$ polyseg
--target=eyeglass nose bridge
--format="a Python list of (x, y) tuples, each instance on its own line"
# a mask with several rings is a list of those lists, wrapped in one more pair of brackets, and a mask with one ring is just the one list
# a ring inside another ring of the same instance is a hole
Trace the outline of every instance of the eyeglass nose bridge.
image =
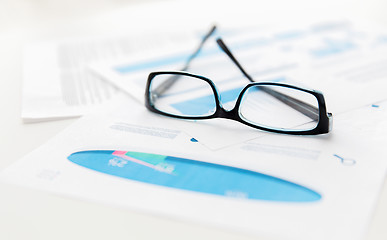
[(234, 104), (235, 104), (231, 109), (227, 108), (224, 107), (221, 97), (214, 84), (212, 84), (213, 86), (214, 95), (217, 107), (217, 108), (213, 116), (213, 118), (222, 118), (236, 121), (240, 122), (244, 122), (241, 118), (239, 113), (239, 109), (245, 89), (242, 89), (242, 90), (239, 94), (235, 100)]
[(240, 118), (238, 110), (238, 105), (235, 105), (231, 110), (227, 110), (220, 104), (219, 103), (218, 110), (217, 112), (216, 112), (214, 117), (219, 118), (223, 118), (233, 120), (239, 120)]

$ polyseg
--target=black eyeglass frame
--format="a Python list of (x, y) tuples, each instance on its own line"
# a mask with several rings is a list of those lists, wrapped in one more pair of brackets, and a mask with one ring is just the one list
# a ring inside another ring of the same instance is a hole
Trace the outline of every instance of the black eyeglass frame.
[[(315, 135), (327, 133), (329, 132), (332, 125), (332, 121), (331, 113), (327, 113), (325, 101), (323, 94), (317, 90), (313, 90), (282, 83), (266, 82), (256, 82), (247, 84), (239, 94), (235, 105), (233, 109), (229, 110), (224, 109), (221, 102), (220, 95), (213, 81), (203, 76), (182, 71), (160, 71), (156, 72), (153, 72), (149, 74), (146, 86), (145, 101), (146, 108), (151, 111), (162, 115), (175, 118), (191, 120), (223, 118), (234, 120), (254, 128), (270, 132), (294, 135)], [(315, 128), (308, 130), (292, 130), (269, 128), (251, 123), (243, 119), (240, 115), (239, 109), (245, 92), (252, 86), (276, 86), (285, 87), (305, 92), (313, 95), (317, 99), (319, 112), (319, 117), (318, 122)], [(154, 78), (159, 75), (166, 75), (164, 74), (187, 76), (203, 80), (209, 84), (215, 97), (216, 109), (214, 113), (208, 116), (184, 116), (171, 114), (158, 110), (152, 103), (150, 89), (151, 83)]]

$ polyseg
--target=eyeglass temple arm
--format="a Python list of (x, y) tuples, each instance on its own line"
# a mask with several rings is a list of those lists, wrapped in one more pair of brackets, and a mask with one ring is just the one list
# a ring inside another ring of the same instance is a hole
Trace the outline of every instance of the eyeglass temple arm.
[[(216, 29), (216, 25), (214, 25), (210, 30), (202, 39), (199, 45), (194, 52), (190, 56), (187, 60), (184, 66), (181, 70), (182, 71), (186, 71), (188, 68), (192, 60), (198, 55), (204, 44), (208, 39), (215, 31)], [(156, 96), (157, 96), (163, 93), (171, 87), (176, 81), (180, 76), (181, 75), (177, 75), (172, 77), (171, 77), (166, 80), (162, 83), (154, 90), (153, 94)]]
[[(260, 88), (267, 93), (296, 110), (305, 115), (309, 117), (315, 121), (318, 121), (319, 113), (319, 109), (309, 104), (302, 101), (296, 99), (287, 95), (271, 89), (264, 87), (261, 86)], [(241, 65), (234, 56), (226, 45), (220, 37), (216, 41), (218, 45), (236, 65), (246, 78), (251, 82), (255, 82), (251, 76), (245, 71)]]
[(213, 25), (210, 30), (202, 39), (199, 45), (195, 51), (187, 60), (185, 66), (180, 70), (184, 71), (187, 70), (191, 61), (198, 55), (204, 44), (208, 39), (215, 31), (217, 27), (215, 26), (217, 25)]

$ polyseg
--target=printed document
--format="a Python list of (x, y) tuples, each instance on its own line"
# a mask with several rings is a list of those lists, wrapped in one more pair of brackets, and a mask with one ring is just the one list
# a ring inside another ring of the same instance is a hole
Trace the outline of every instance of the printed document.
[[(387, 127), (384, 120), (387, 116), (387, 102), (380, 102), (338, 115), (332, 133), (324, 136), (290, 136), (266, 133), (250, 128), (257, 136), (250, 140), (214, 150), (207, 147), (183, 126), (176, 127), (179, 121), (154, 114), (132, 99), (123, 96), (108, 103), (97, 111), (87, 115), (51, 140), (2, 172), (0, 177), (2, 181), (48, 191), (67, 196), (168, 216), (187, 221), (227, 228), (254, 235), (269, 236), (285, 239), (307, 240), (312, 239), (350, 240), (363, 239), (383, 181), (387, 163), (384, 149)], [(212, 127), (222, 131), (222, 126), (216, 124)], [(233, 138), (231, 133), (222, 137)], [(221, 179), (225, 173), (227, 178)]]
[[(282, 82), (318, 90), (325, 94), (329, 110), (336, 114), (344, 112), (385, 98), (386, 87), (385, 83), (386, 79), (385, 68), (387, 48), (387, 32), (373, 25), (357, 21), (340, 20), (322, 21), (289, 27), (264, 26), (232, 28), (220, 25), (211, 38), (207, 40), (198, 56), (191, 63), (186, 71), (206, 77), (213, 81), (225, 99), (221, 104), (228, 105), (230, 101), (227, 94), (233, 90), (237, 91), (249, 82), (230, 59), (216, 44), (216, 39), (221, 37), (236, 58), (247, 72), (256, 82)], [(118, 61), (91, 64), (92, 70), (142, 102), (144, 97), (144, 90), (149, 72), (160, 71), (179, 70), (192, 53), (192, 49), (198, 45), (201, 39), (199, 34), (195, 43), (184, 51), (161, 52), (157, 57), (125, 59)]]
[(131, 55), (142, 54), (152, 57), (152, 52), (172, 48), (177, 49), (182, 45), (189, 44), (194, 37), (190, 33), (182, 31), (177, 33), (172, 32), (134, 33), (127, 35), (81, 37), (55, 41), (34, 43), (26, 47), (24, 54), (24, 67), (22, 119), (26, 122), (32, 122), (70, 117), (81, 116), (93, 107), (102, 103), (120, 93), (118, 88), (87, 69), (87, 65), (95, 61), (104, 62), (114, 59), (131, 58)]

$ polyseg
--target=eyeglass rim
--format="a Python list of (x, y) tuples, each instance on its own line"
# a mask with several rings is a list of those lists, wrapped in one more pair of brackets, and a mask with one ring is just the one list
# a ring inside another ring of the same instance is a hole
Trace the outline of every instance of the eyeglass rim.
[[(253, 128), (265, 131), (293, 135), (315, 135), (328, 133), (331, 129), (332, 123), (332, 114), (327, 112), (324, 96), (321, 92), (317, 90), (309, 89), (284, 83), (268, 82), (255, 82), (247, 84), (241, 91), (238, 96), (237, 100), (233, 109), (228, 111), (223, 108), (220, 98), (219, 92), (212, 80), (201, 75), (183, 71), (156, 71), (149, 74), (146, 86), (145, 97), (145, 105), (148, 110), (166, 116), (180, 119), (193, 120), (200, 120), (216, 118), (224, 118), (234, 120), (240, 122)], [(319, 119), (317, 124), (314, 128), (305, 130), (290, 130), (274, 128), (269, 128), (264, 126), (253, 124), (243, 119), (240, 115), (240, 107), (243, 96), (248, 89), (253, 86), (280, 86), (302, 91), (313, 95), (317, 100), (319, 111)], [(150, 87), (152, 79), (158, 75), (166, 75), (171, 74), (186, 76), (196, 78), (203, 80), (209, 84), (213, 92), (215, 98), (216, 108), (215, 112), (207, 116), (184, 116), (171, 114), (155, 108), (150, 99)]]

